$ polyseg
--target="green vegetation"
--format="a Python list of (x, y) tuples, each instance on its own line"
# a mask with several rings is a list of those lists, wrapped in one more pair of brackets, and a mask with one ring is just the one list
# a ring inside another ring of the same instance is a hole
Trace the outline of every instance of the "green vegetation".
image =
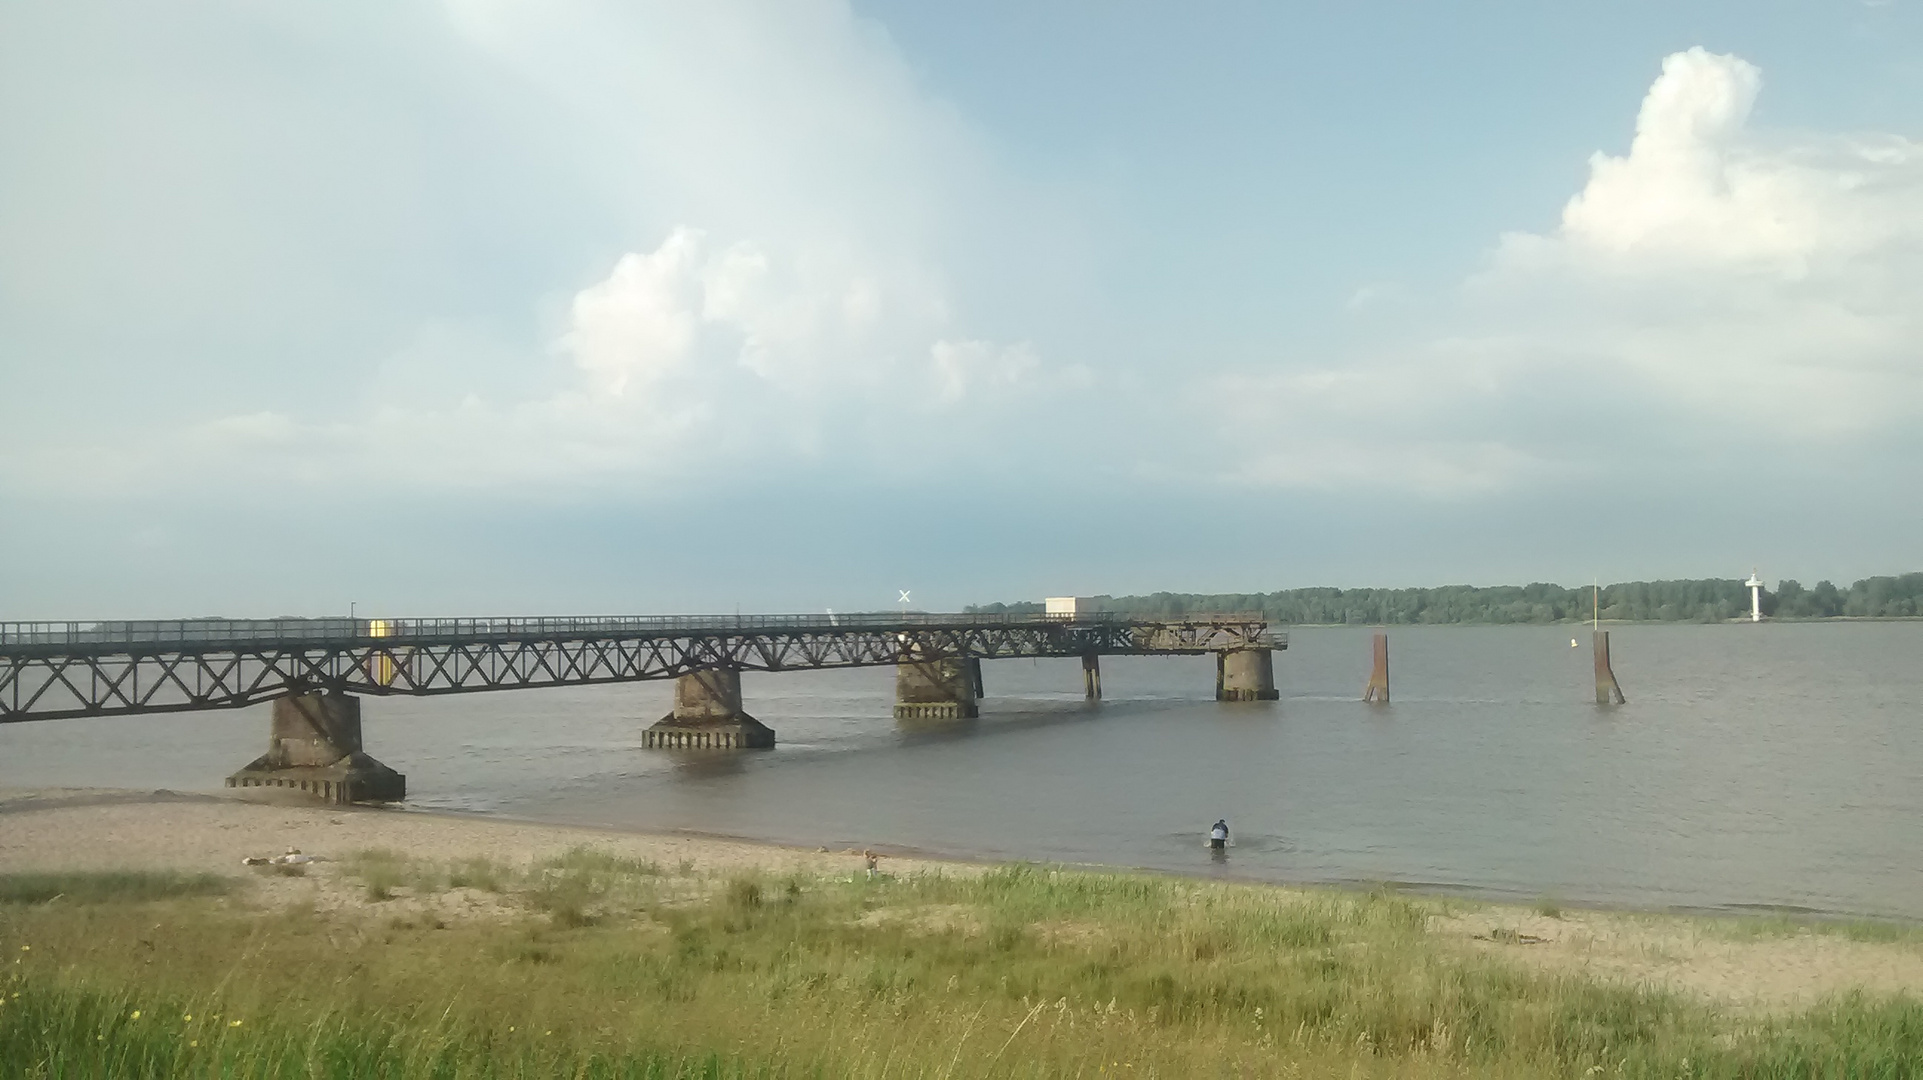
[[(1151, 617), (1216, 612), (1260, 612), (1273, 622), (1289, 624), (1518, 624), (1586, 621), (1594, 614), (1595, 597), (1591, 588), (1537, 583), (1523, 586), (1450, 586), (1410, 589), (1359, 589), (1311, 588), (1249, 594), (1195, 594), (1160, 592), (1144, 596), (1098, 597), (1103, 610)], [(1751, 603), (1749, 590), (1737, 578), (1615, 583), (1600, 590), (1600, 618), (1619, 621), (1714, 622), (1748, 615)], [(1842, 590), (1826, 580), (1809, 589), (1787, 578), (1763, 596), (1763, 614), (1780, 618), (1905, 618), (1923, 615), (1923, 573), (1865, 578)], [(1033, 613), (1043, 610), (1039, 602), (970, 606), (971, 613)]]
[(1808, 936), (1826, 936), (1861, 942), (1884, 944), (1900, 943), (1913, 947), (1923, 947), (1923, 926), (1915, 923), (1868, 919), (1796, 918), (1785, 916), (1755, 916), (1729, 920), (1714, 920), (1708, 924), (1720, 938), (1737, 941)]
[(108, 872), (31, 873), (0, 875), (0, 904), (48, 904), (52, 903), (85, 904), (147, 901), (183, 897), (218, 895), (228, 892), (235, 882), (231, 879), (209, 874), (185, 875), (168, 872)]
[[(1312, 892), (1027, 867), (905, 878), (665, 874), (658, 868), (582, 849), (524, 870), (364, 857), (343, 865), (361, 885), (380, 879), (389, 901), (270, 910), (98, 888), (112, 905), (14, 904), (0, 909), (0, 948), (14, 959), (0, 977), (0, 1075), (12, 1077), (954, 1077), (1351, 1075), (1369, 1077), (1909, 1077), (1923, 1074), (1923, 1005), (1909, 998), (1841, 997), (1791, 1017), (1729, 1016), (1693, 998), (1520, 968), (1431, 929), (1432, 918), (1457, 906), (1385, 893)], [(491, 880), (499, 896), (451, 880)]]

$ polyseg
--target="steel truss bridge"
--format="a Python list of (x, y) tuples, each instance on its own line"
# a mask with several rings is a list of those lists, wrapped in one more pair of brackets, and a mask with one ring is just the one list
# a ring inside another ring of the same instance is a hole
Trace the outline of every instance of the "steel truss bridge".
[(1146, 620), (1115, 615), (885, 614), (712, 617), (599, 617), (459, 619), (319, 619), (84, 622), (0, 622), (0, 722), (238, 708), (318, 690), (365, 695), (432, 695), (666, 679), (713, 667), (767, 672), (890, 665), (941, 659), (1226, 653), (1247, 649), (1286, 648), (1286, 636), (1271, 633), (1261, 615), (1208, 615)]

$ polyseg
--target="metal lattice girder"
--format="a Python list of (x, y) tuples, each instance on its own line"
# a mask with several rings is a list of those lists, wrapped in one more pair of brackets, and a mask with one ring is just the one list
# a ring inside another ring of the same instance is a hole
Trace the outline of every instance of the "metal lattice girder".
[(1286, 646), (1259, 615), (1142, 619), (1087, 614), (1076, 616), (895, 615), (424, 620), (193, 620), (141, 623), (0, 623), (0, 722), (241, 707), (316, 689), (371, 695), (429, 695), (663, 679), (709, 668), (769, 671), (875, 666), (943, 657), (1072, 657), (1105, 654), (1191, 654)]

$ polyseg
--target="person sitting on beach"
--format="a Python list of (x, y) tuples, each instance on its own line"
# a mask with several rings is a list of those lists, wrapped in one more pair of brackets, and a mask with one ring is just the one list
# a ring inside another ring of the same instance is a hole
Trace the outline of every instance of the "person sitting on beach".
[(1229, 830), (1225, 819), (1219, 819), (1211, 829), (1209, 836), (1209, 845), (1212, 850), (1225, 850), (1229, 837)]

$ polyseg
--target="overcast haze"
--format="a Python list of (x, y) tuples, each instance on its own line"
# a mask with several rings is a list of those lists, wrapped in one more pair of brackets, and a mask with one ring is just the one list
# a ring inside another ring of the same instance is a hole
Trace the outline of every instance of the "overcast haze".
[(1211, 5), (1206, 15), (1148, 4), (402, 2), (133, 4), (27, 0), (0, 7), (0, 617), (438, 613), (844, 610), (889, 607), (903, 588), (927, 609), (1055, 594), (1723, 576), (1849, 578), (1923, 568), (1923, 300), (1923, 20), (1913, 3), (1510, 5)]

